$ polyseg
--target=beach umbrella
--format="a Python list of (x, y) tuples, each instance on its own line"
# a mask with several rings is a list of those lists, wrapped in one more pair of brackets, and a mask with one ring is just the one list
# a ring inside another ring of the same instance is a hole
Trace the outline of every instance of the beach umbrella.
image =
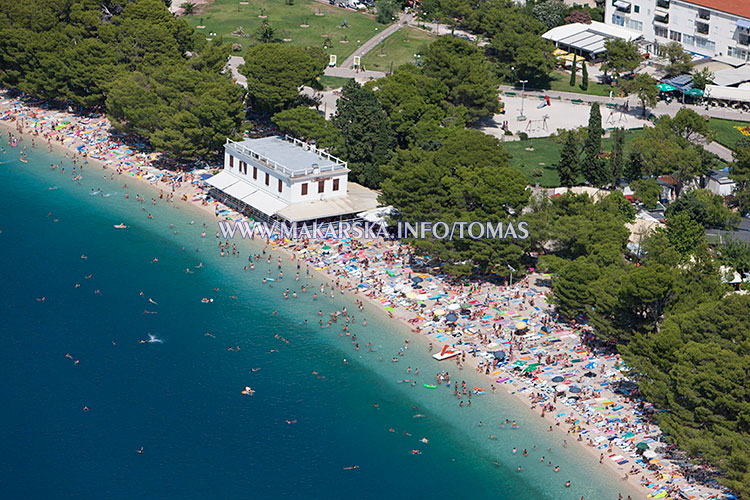
[(415, 299), (417, 297), (416, 293), (412, 292), (408, 292), (405, 294), (407, 298), (411, 299)]
[(528, 328), (528, 324), (522, 321), (520, 321), (515, 324), (515, 329), (518, 330), (524, 330)]
[(500, 350), (501, 351), (497, 351), (493, 352), (493, 357), (494, 355), (495, 359), (502, 360), (504, 360), (506, 355), (504, 351)]
[(562, 393), (562, 392), (566, 392), (569, 388), (567, 385), (563, 384), (560, 384), (555, 387), (555, 389), (556, 391)]
[(456, 322), (458, 318), (458, 316), (454, 313), (450, 313), (446, 315), (446, 320), (449, 322)]
[(591, 378), (596, 377), (596, 374), (594, 372), (588, 371), (583, 376)]
[(663, 92), (668, 92), (676, 90), (676, 87), (672, 85), (665, 83), (661, 83), (657, 85), (658, 89)]
[(581, 388), (580, 388), (576, 386), (571, 386), (569, 390), (569, 392), (574, 393), (578, 393), (582, 392)]
[(425, 280), (422, 278), (418, 276), (415, 276), (411, 278), (411, 281), (415, 283), (419, 283)]
[(684, 95), (689, 96), (697, 97), (701, 97), (704, 95), (704, 91), (700, 89), (694, 88), (690, 88), (692, 89), (685, 90), (683, 93)]
[(445, 307), (449, 310), (454, 311), (460, 309), (460, 305), (455, 303), (452, 303)]
[(564, 381), (564, 377), (560, 376), (556, 376), (551, 379), (552, 381), (557, 383), (562, 382)]
[(442, 309), (436, 309), (433, 313), (438, 316), (441, 316), (446, 314), (446, 312)]
[(459, 306), (463, 309), (469, 309), (471, 308), (471, 304), (467, 303), (463, 303)]
[(657, 457), (658, 456), (657, 453), (652, 450), (646, 450), (643, 454), (644, 457), (648, 459), (652, 459)]
[(647, 443), (643, 442), (640, 442), (636, 444), (636, 449), (641, 450), (649, 450), (649, 446)]

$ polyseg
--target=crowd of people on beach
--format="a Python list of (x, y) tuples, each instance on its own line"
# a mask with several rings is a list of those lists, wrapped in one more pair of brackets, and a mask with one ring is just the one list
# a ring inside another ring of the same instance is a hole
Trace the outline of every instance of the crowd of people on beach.
[[(409, 247), (396, 241), (320, 240), (288, 241), (268, 240), (262, 254), (250, 254), (245, 262), (236, 244), (217, 236), (220, 257), (237, 257), (246, 272), (259, 271), (266, 263), (262, 283), (269, 286), (281, 282), (280, 301), (308, 297), (313, 301), (344, 294), (353, 294), (358, 316), (344, 309), (319, 312), (318, 326), (338, 330), (338, 336), (349, 337), (356, 352), (363, 341), (351, 328), (366, 329), (365, 306), (382, 308), (391, 317), (407, 322), (414, 334), (426, 337), (430, 353), (446, 346), (461, 352), (451, 360), (459, 374), (468, 364), (488, 380), (490, 394), (502, 390), (526, 399), (531, 408), (550, 421), (549, 432), (565, 432), (564, 447), (569, 437), (596, 451), (601, 464), (608, 461), (621, 472), (623, 481), (632, 477), (649, 490), (650, 497), (719, 498), (720, 488), (689, 481), (681, 466), (671, 461), (661, 432), (652, 419), (652, 406), (634, 397), (627, 378), (628, 368), (618, 354), (596, 346), (593, 329), (584, 321), (564, 322), (550, 303), (549, 277), (533, 271), (514, 283), (466, 282), (433, 271)], [(65, 154), (72, 182), (79, 182), (83, 171), (92, 170), (88, 159), (98, 160), (105, 171), (102, 179), (130, 189), (122, 176), (130, 176), (160, 186), (159, 202), (190, 202), (208, 209), (219, 218), (241, 220), (245, 217), (211, 198), (198, 173), (167, 172), (151, 165), (159, 155), (132, 148), (113, 136), (106, 117), (81, 117), (50, 109), (38, 101), (31, 103), (0, 93), (0, 120), (12, 123), (17, 133), (8, 130), (6, 154), (14, 148), (23, 161), (30, 148), (61, 146), (69, 150)], [(442, 366), (424, 388), (448, 387), (459, 406), (470, 407), (472, 398), (488, 392), (479, 386), (470, 387)], [(272, 251), (284, 252), (296, 266), (295, 286), (286, 286), (281, 256), (277, 256), (274, 270)], [(380, 361), (401, 362), (409, 347), (408, 338), (396, 353), (375, 353)], [(134, 200), (149, 217), (147, 205), (155, 206), (158, 199), (135, 193)], [(417, 386), (418, 367), (406, 366), (407, 377), (399, 382)], [(330, 280), (314, 287), (308, 283), (322, 273)], [(61, 162), (48, 167), (64, 175), (66, 166)], [(108, 193), (96, 188), (91, 194), (104, 196)], [(373, 353), (372, 341), (363, 346)], [(207, 237), (205, 223), (201, 235)]]

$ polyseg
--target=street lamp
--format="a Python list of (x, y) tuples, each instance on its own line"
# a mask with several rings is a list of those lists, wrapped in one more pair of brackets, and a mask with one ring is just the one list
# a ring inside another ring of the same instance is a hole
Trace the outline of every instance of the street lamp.
[(522, 121), (526, 120), (526, 118), (524, 114), (524, 102), (525, 88), (525, 84), (528, 83), (528, 80), (520, 80), (520, 83), (522, 83), (522, 92), (521, 109), (520, 114), (518, 117), (518, 121)]

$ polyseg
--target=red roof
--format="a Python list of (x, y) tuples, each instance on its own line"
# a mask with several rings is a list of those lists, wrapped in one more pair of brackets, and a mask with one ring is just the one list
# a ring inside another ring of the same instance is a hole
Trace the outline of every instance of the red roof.
[(750, 3), (746, 0), (686, 0), (688, 3), (736, 15), (742, 17), (750, 19)]

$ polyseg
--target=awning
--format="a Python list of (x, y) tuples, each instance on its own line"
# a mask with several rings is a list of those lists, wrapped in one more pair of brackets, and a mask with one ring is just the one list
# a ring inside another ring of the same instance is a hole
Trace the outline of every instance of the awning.
[(226, 171), (221, 171), (221, 172), (207, 180), (206, 179), (206, 183), (218, 189), (223, 190), (235, 183), (239, 182), (238, 178)]
[(257, 188), (248, 183), (243, 181), (240, 181), (222, 190), (222, 191), (228, 195), (238, 200), (242, 200), (246, 197), (257, 191)]
[(615, 0), (614, 6), (624, 9), (630, 8), (631, 4), (632, 3), (622, 0), (617, 0), (616, 2)]
[(245, 197), (242, 201), (269, 216), (275, 215), (280, 210), (288, 205), (288, 203), (272, 196), (260, 190), (259, 190), (249, 196)]
[(736, 25), (737, 27), (742, 28), (748, 30), (750, 30), (750, 20), (740, 18), (740, 19), (737, 20)]
[(658, 7), (657, 6), (654, 10), (655, 14), (661, 17), (666, 17), (669, 15), (669, 11), (666, 9)]

